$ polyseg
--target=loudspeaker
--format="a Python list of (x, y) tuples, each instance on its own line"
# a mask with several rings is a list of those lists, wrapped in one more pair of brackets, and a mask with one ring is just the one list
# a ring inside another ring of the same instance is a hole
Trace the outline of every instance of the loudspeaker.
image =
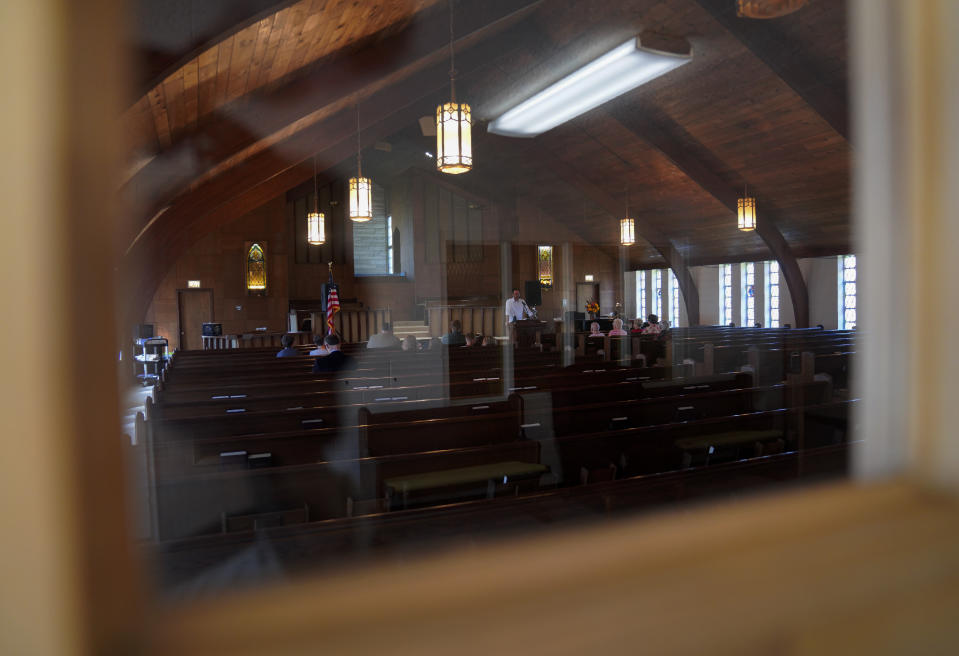
[(533, 281), (525, 281), (525, 293), (524, 297), (528, 305), (532, 307), (537, 307), (542, 305), (541, 285), (537, 279)]
[(137, 324), (134, 329), (134, 339), (154, 338), (154, 324)]

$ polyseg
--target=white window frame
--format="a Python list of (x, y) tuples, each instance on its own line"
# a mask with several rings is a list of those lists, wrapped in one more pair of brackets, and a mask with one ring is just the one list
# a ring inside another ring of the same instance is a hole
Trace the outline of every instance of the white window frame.
[[(746, 262), (741, 265), (742, 269), (741, 284), (742, 309), (741, 313), (742, 317), (742, 326), (747, 327), (753, 327), (755, 323), (755, 263), (751, 262)], [(750, 286), (753, 290), (752, 296), (749, 293)]]
[(858, 318), (857, 295), (857, 260), (854, 254), (842, 255), (837, 258), (838, 264), (838, 329), (843, 330), (848, 330), (856, 326)]
[(662, 311), (662, 270), (658, 269), (654, 269), (652, 277), (652, 308), (651, 313), (656, 315), (660, 320), (663, 318)]
[(671, 328), (680, 326), (680, 308), (679, 297), (680, 293), (678, 280), (674, 272), (670, 269), (669, 274), (669, 320)]
[(766, 261), (764, 274), (765, 282), (765, 327), (770, 328), (776, 328), (781, 327), (782, 310), (781, 295), (781, 273), (778, 260)]
[(719, 268), (719, 307), (720, 325), (726, 326), (733, 321), (733, 305), (732, 282), (732, 264), (722, 264)]
[(394, 253), (393, 232), (392, 215), (388, 213), (386, 222), (387, 238), (387, 270), (390, 275), (394, 274)]
[(646, 270), (635, 271), (636, 275), (636, 297), (637, 317), (644, 321), (647, 315), (647, 281)]

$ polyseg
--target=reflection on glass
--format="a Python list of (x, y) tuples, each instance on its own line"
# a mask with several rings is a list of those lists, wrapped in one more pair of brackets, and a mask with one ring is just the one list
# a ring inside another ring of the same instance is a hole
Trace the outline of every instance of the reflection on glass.
[[(526, 19), (505, 4), (470, 13), (471, 32), (454, 42), (468, 64), (457, 76), (474, 105), (442, 108), (437, 131), (433, 50), (407, 52), (421, 42), (419, 3), (389, 3), (367, 16), (332, 3), (323, 17), (298, 2), (307, 49), (285, 57), (275, 15), (244, 28), (282, 46), (235, 50), (232, 78), (199, 62), (224, 61), (217, 39), (175, 80), (200, 80), (191, 97), (175, 99), (180, 83), (158, 83), (126, 120), (155, 158), (132, 173), (130, 189), (151, 193), (142, 204), (161, 211), (142, 238), (158, 248), (142, 321), (159, 337), (206, 347), (172, 353), (160, 386), (130, 396), (147, 415), (128, 431), (145, 452), (138, 470), (140, 535), (156, 557), (161, 590), (180, 599), (312, 570), (331, 570), (515, 534), (534, 526), (603, 521), (695, 500), (736, 496), (779, 484), (841, 476), (845, 473), (857, 304), (856, 257), (849, 253), (847, 195), (849, 148), (836, 139), (823, 146), (823, 124), (797, 96), (777, 94), (777, 106), (756, 123), (766, 91), (746, 89), (729, 57), (708, 52), (642, 91), (643, 101), (662, 112), (655, 132), (631, 117), (639, 106), (631, 94), (529, 141), (453, 129), (460, 116), (481, 125), (544, 79), (544, 35), (571, 36), (567, 54), (609, 39), (632, 9), (606, 16), (583, 3), (532, 3)], [(711, 190), (719, 182), (752, 179), (769, 199), (770, 219), (755, 232), (739, 232)], [(765, 241), (775, 218), (793, 252), (815, 255), (781, 267)], [(636, 228), (627, 248), (617, 237), (622, 188), (643, 186), (630, 207)], [(365, 107), (359, 146), (366, 177), (356, 179), (357, 136), (352, 107)], [(820, 2), (808, 25), (834, 25), (836, 10)], [(685, 27), (720, 44), (723, 31), (705, 20)], [(462, 175), (441, 176), (422, 154), (432, 150)], [(808, 308), (791, 297), (797, 268), (805, 278)], [(323, 240), (308, 232), (311, 209), (323, 210)], [(178, 294), (189, 278), (202, 278), (204, 293)], [(328, 71), (343, 89), (307, 84)], [(329, 300), (336, 297), (340, 307), (328, 330)], [(601, 317), (586, 318), (585, 302), (597, 303)], [(334, 36), (338, 24), (350, 24), (349, 35)], [(196, 342), (171, 338), (194, 331)], [(845, 88), (832, 78), (822, 88)]]

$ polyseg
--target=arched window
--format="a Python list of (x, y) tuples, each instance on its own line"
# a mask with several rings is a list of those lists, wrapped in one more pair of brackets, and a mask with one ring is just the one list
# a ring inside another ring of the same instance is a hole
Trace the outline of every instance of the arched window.
[(266, 261), (265, 246), (255, 242), (248, 246), (246, 261), (246, 284), (248, 291), (254, 292), (265, 293), (267, 286), (267, 268)]

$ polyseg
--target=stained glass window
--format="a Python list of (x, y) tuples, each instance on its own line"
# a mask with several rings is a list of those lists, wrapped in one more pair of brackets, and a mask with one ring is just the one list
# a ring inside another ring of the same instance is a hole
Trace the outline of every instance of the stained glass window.
[(264, 248), (258, 243), (253, 243), (249, 248), (247, 255), (246, 277), (247, 279), (247, 289), (251, 291), (265, 291), (267, 284), (267, 272), (265, 254)]
[(679, 326), (680, 312), (680, 305), (678, 280), (674, 272), (670, 269), (669, 288), (669, 317), (670, 325), (674, 327)]
[(538, 246), (538, 276), (541, 287), (548, 289), (552, 287), (553, 279), (553, 246)]
[(765, 277), (766, 281), (766, 326), (770, 328), (780, 327), (780, 270), (778, 261), (768, 261), (766, 265)]
[(720, 324), (726, 326), (733, 321), (732, 264), (722, 264), (719, 270), (720, 298)]
[(755, 326), (755, 264), (751, 262), (742, 264), (743, 296), (743, 325), (749, 327)]
[(845, 330), (855, 328), (857, 320), (857, 264), (855, 255), (839, 256), (839, 315), (838, 328)]
[(637, 314), (638, 318), (643, 319), (647, 317), (647, 292), (646, 288), (647, 280), (645, 270), (636, 271), (636, 300)]

